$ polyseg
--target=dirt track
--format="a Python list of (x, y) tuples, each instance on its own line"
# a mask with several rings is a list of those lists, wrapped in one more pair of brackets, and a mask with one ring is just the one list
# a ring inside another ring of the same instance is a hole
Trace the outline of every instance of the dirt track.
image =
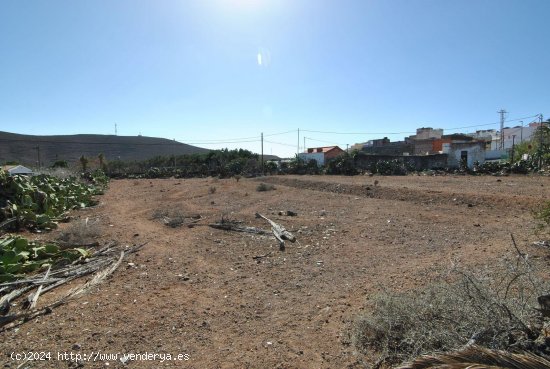
[[(537, 239), (531, 208), (550, 198), (550, 177), (477, 177), (455, 176), (431, 177), (339, 177), (283, 176), (260, 179), (276, 185), (275, 191), (256, 192), (259, 179), (243, 179), (237, 183), (234, 179), (148, 180), (113, 180), (99, 207), (78, 212), (75, 216), (99, 218), (103, 232), (102, 242), (113, 240), (130, 245), (148, 242), (140, 252), (131, 256), (99, 289), (45, 316), (0, 334), (1, 360), (11, 369), (20, 364), (7, 357), (12, 351), (52, 351), (52, 361), (26, 364), (31, 368), (53, 368), (76, 367), (68, 362), (57, 361), (57, 352), (90, 353), (153, 353), (188, 354), (190, 360), (178, 362), (143, 361), (129, 362), (127, 367), (144, 368), (172, 367), (195, 368), (360, 368), (361, 358), (349, 343), (347, 328), (362, 311), (367, 299), (382, 288), (408, 289), (423, 285), (454, 258), (466, 264), (489, 264), (504, 253), (512, 252), (510, 232), (526, 252), (543, 257), (545, 251), (529, 245)], [(244, 221), (245, 225), (268, 228), (266, 222), (253, 216), (257, 211), (282, 224), (297, 236), (299, 241), (280, 253), (276, 240), (268, 237), (217, 230), (205, 226), (169, 228), (152, 215), (165, 210), (208, 217), (202, 224), (225, 218)], [(83, 368), (105, 367), (107, 362), (83, 362)], [(278, 211), (297, 211), (297, 217), (279, 216)], [(121, 362), (109, 361), (109, 368), (122, 366)]]

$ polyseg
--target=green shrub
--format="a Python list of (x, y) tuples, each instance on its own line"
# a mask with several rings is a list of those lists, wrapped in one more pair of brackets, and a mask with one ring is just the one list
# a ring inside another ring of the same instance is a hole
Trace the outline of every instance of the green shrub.
[(22, 227), (44, 229), (56, 227), (57, 221), (65, 217), (65, 213), (72, 209), (95, 205), (94, 195), (102, 194), (104, 186), (85, 184), (73, 177), (61, 178), (43, 174), (31, 177), (19, 176), (10, 176), (4, 171), (0, 171), (0, 222), (11, 220), (16, 222), (11, 223), (11, 227), (17, 229)]
[(47, 243), (43, 244), (36, 242), (32, 242), (23, 237), (17, 236), (6, 236), (0, 240), (0, 282), (12, 281), (21, 278), (25, 277), (25, 274), (39, 269), (45, 266), (60, 262), (64, 260), (70, 262), (90, 256), (88, 251), (80, 248), (68, 249), (63, 249), (54, 243)]

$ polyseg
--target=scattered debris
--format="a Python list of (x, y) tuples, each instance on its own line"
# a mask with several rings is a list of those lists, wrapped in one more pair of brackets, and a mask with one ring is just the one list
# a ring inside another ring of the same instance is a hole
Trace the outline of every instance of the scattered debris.
[[(117, 269), (125, 256), (137, 251), (147, 244), (147, 242), (120, 250), (116, 243), (112, 243), (97, 251), (83, 263), (75, 263), (63, 266), (55, 270), (50, 267), (42, 276), (9, 282), (1, 283), (0, 290), (3, 295), (0, 299), (0, 306), (3, 314), (0, 318), (0, 325), (4, 330), (19, 325), (18, 321), (26, 322), (39, 316), (50, 313), (52, 309), (68, 302), (84, 294), (100, 283)], [(96, 272), (93, 278), (81, 286), (73, 289), (59, 300), (36, 310), (37, 301), (40, 295), (76, 279)], [(27, 297), (27, 303), (22, 303), (23, 307), (28, 307), (28, 311), (7, 315), (11, 306), (17, 305), (11, 302), (36, 287), (39, 284), (39, 290)]]
[(179, 227), (183, 225), (185, 225), (189, 227), (193, 227), (194, 224), (206, 218), (204, 217), (203, 217), (199, 214), (195, 215), (187, 216), (177, 216), (172, 218), (168, 217), (163, 217), (163, 223), (168, 226), (174, 228)]
[(550, 242), (547, 240), (543, 240), (541, 241), (537, 241), (532, 244), (533, 246), (546, 247), (550, 247)]
[(282, 216), (286, 215), (287, 216), (295, 216), (299, 215), (295, 212), (290, 210), (285, 211), (287, 212), (279, 211), (278, 215)]

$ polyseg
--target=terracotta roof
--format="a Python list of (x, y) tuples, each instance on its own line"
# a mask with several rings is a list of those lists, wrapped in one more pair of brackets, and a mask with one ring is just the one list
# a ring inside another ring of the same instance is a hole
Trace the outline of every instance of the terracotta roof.
[[(326, 146), (324, 147), (309, 148), (308, 147), (307, 152), (310, 152), (310, 150), (313, 150), (313, 152), (322, 152), (325, 153), (330, 151), (336, 148), (340, 149), (341, 150), (338, 146)], [(320, 148), (320, 151), (319, 150)]]

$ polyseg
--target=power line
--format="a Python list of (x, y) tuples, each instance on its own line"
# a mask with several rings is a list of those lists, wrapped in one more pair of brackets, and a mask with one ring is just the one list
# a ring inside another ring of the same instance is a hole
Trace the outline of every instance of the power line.
[[(264, 138), (264, 142), (285, 146), (291, 147), (295, 148), (295, 145), (288, 144), (266, 140)], [(265, 138), (265, 135), (264, 136)]]
[(293, 133), (297, 131), (295, 128), (294, 130), (292, 130), (276, 133), (264, 135), (264, 137), (269, 136), (283, 135), (284, 134)]
[(252, 140), (231, 141), (208, 142), (181, 142), (183, 143), (191, 145), (198, 145), (196, 144), (205, 145), (211, 145), (226, 144), (241, 143), (260, 142), (261, 140), (257, 138)]
[(40, 143), (63, 144), (68, 144), (91, 145), (118, 145), (141, 146), (175, 146), (183, 144), (202, 144), (206, 145), (219, 144), (242, 143), (247, 142), (258, 142), (261, 140), (257, 138), (254, 140), (230, 141), (210, 142), (171, 142), (156, 143), (130, 142), (101, 142), (79, 141), (66, 141), (35, 139), (0, 139), (0, 142), (25, 142)]
[(346, 144), (333, 142), (329, 141), (325, 141), (316, 139), (309, 137), (305, 137), (309, 140), (318, 142), (323, 143), (334, 145), (342, 146)]
[[(204, 142), (219, 143), (229, 143), (252, 142), (247, 140), (257, 139), (257, 136), (250, 136), (248, 137), (235, 138), (219, 139), (200, 139), (195, 141), (202, 143)], [(296, 130), (290, 130), (288, 131), (280, 132), (268, 134), (264, 134), (264, 137), (268, 137), (292, 133), (296, 132)]]
[(329, 134), (350, 135), (390, 135), (405, 134), (409, 134), (414, 133), (416, 132), (341, 132), (327, 131), (305, 130), (300, 130), (303, 132), (318, 133), (325, 134)]
[[(262, 142), (257, 136), (244, 137), (229, 139), (213, 139), (197, 140), (185, 142), (135, 142), (124, 142), (126, 137), (119, 141), (113, 141), (109, 142), (103, 141), (74, 141), (46, 139), (18, 139), (0, 138), (0, 142), (31, 142), (37, 144), (43, 143), (58, 144), (98, 145), (117, 145), (140, 146), (174, 146), (181, 145), (182, 143), (190, 145), (215, 145), (228, 144), (251, 143)], [(417, 132), (346, 132), (294, 129), (290, 130), (268, 134), (264, 134), (264, 138), (292, 133), (299, 131), (306, 132), (323, 134), (346, 135), (388, 135), (413, 134)], [(445, 130), (455, 130), (494, 125), (501, 123), (499, 122), (493, 122), (495, 123), (481, 124), (450, 128), (442, 128)], [(522, 121), (531, 118), (538, 118), (539, 114), (536, 115), (506, 120), (504, 122)], [(264, 142), (290, 147), (296, 147), (294, 145), (273, 141), (264, 140)], [(320, 140), (308, 137), (306, 138), (310, 140), (327, 143), (334, 144), (334, 142)], [(119, 136), (117, 140), (121, 139)]]
[[(410, 134), (415, 134), (416, 132), (409, 131), (399, 132), (345, 132), (327, 131), (307, 130), (303, 129), (302, 132), (306, 132), (326, 134), (354, 135), (387, 135)], [(500, 122), (496, 122), (484, 124), (478, 124), (466, 126), (449, 128), (440, 128), (446, 130), (453, 130), (486, 126), (496, 125), (500, 123)], [(507, 122), (520, 121), (526, 119), (538, 117), (540, 115), (534, 115), (525, 117), (506, 120), (504, 121)]]

